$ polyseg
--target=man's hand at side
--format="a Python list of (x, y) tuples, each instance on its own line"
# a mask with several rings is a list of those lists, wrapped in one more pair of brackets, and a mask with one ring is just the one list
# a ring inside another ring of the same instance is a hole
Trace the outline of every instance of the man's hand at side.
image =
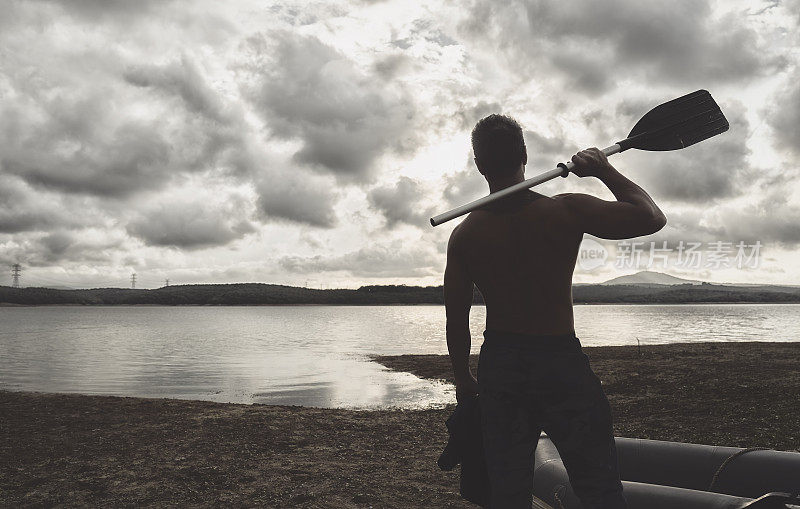
[(458, 378), (456, 381), (456, 395), (457, 403), (474, 396), (479, 393), (479, 387), (476, 379), (470, 372), (469, 376), (459, 380)]

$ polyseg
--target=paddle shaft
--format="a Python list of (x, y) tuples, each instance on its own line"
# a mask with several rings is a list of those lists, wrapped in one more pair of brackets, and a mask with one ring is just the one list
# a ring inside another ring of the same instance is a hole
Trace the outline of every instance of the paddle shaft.
[[(509, 195), (532, 187), (548, 181), (560, 176), (566, 177), (574, 167), (574, 163), (571, 160), (566, 163), (562, 163), (556, 168), (493, 193), (464, 205), (460, 206), (442, 214), (432, 217), (430, 220), (432, 226), (436, 226), (453, 219), (459, 217), (485, 205), (493, 202)], [(622, 149), (618, 143), (601, 150), (606, 156), (610, 156), (614, 154), (619, 153)]]

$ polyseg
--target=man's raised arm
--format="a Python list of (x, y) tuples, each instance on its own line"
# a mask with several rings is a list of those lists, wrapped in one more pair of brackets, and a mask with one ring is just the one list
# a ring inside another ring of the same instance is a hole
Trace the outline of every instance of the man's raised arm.
[(448, 244), (447, 257), (447, 264), (444, 277), (444, 297), (446, 309), (446, 334), (448, 349), (453, 369), (456, 385), (456, 395), (458, 400), (476, 394), (478, 390), (477, 382), (470, 370), (469, 363), (469, 356), (471, 344), (471, 339), (469, 327), (469, 317), (473, 296), (473, 283), (466, 270), (463, 260), (460, 256), (456, 238), (458, 227), (453, 232)]
[(666, 224), (666, 217), (650, 196), (640, 187), (617, 171), (608, 161), (605, 155), (599, 149), (591, 148), (578, 153), (571, 159), (575, 165), (573, 172), (580, 177), (594, 176), (600, 179), (616, 197), (617, 201), (608, 201), (586, 194), (566, 194), (557, 196), (564, 202), (582, 230), (597, 237), (608, 239), (618, 239), (629, 238), (656, 233)]

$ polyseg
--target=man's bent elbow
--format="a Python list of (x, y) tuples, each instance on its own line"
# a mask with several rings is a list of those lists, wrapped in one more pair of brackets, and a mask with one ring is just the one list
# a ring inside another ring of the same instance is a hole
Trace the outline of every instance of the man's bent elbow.
[(645, 234), (651, 234), (655, 233), (659, 231), (666, 225), (667, 221), (666, 216), (659, 209), (652, 217), (648, 224), (648, 232)]

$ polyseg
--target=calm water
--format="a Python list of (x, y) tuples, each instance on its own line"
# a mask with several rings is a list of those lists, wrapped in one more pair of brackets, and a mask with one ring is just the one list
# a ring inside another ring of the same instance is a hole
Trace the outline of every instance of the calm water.
[[(357, 408), (438, 406), (455, 400), (451, 386), (423, 380), (409, 374), (392, 372), (367, 359), (373, 354), (446, 353), (443, 306), (289, 306), (285, 307), (56, 307), (0, 308), (0, 389), (181, 398), (229, 402), (258, 403)], [(800, 336), (800, 305), (591, 305), (575, 307), (577, 333), (584, 345), (635, 345), (637, 337), (643, 344), (700, 341), (796, 341)], [(479, 351), (486, 310), (477, 306), (472, 313), (473, 352)]]

